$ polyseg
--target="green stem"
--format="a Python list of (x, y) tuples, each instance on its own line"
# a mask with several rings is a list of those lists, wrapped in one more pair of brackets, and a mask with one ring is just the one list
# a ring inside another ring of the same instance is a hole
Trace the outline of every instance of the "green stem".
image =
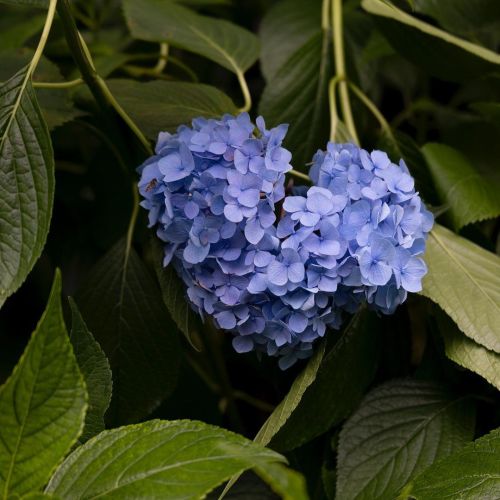
[(104, 95), (108, 101), (139, 140), (149, 155), (153, 155), (153, 151), (151, 146), (149, 142), (135, 123), (117, 101), (102, 78), (98, 75), (98, 82), (102, 89)]
[(330, 117), (330, 141), (335, 142), (339, 120), (337, 107), (336, 100), (336, 88), (339, 81), (345, 79), (338, 75), (330, 79), (329, 85), (329, 89), (328, 93), (329, 97)]
[(160, 52), (158, 60), (156, 65), (153, 69), (154, 74), (161, 74), (164, 70), (167, 64), (168, 58), (169, 49), (169, 45), (166, 43), (161, 43), (160, 46)]
[(335, 60), (336, 76), (340, 78), (339, 85), (340, 104), (344, 121), (353, 141), (359, 144), (359, 140), (356, 129), (351, 107), (346, 79), (346, 73), (344, 53), (343, 32), (343, 27), (342, 0), (333, 0), (332, 13), (333, 40)]
[(54, 18), (57, 4), (57, 0), (50, 0), (46, 18), (42, 33), (39, 42), (29, 66), (27, 73), (28, 77), (32, 75), (36, 68), (44, 50), (51, 28)]
[(298, 171), (294, 169), (291, 170), (286, 173), (301, 180), (311, 183), (311, 180), (309, 176), (308, 175)]
[(61, 82), (33, 82), (33, 87), (37, 88), (48, 89), (67, 89), (75, 87), (80, 85), (84, 83), (84, 81), (81, 77), (73, 80)]
[(247, 112), (251, 109), (252, 101), (248, 86), (243, 72), (237, 71), (237, 76), (244, 99), (244, 103), (243, 107), (239, 108), (239, 112)]
[(373, 115), (379, 123), (382, 129), (393, 142), (396, 142), (391, 128), (389, 124), (377, 107), (363, 91), (352, 82), (348, 82), (349, 87), (351, 88), (353, 92), (360, 100)]
[(81, 73), (83, 79), (88, 86), (98, 104), (103, 111), (111, 130), (115, 130), (114, 123), (112, 118), (109, 113), (111, 106), (116, 111), (127, 124), (143, 145), (148, 154), (152, 154), (152, 148), (147, 140), (139, 129), (118, 103), (110, 91), (105, 82), (97, 73), (89, 50), (85, 42), (78, 31), (76, 24), (71, 12), (71, 7), (68, 0), (59, 0), (58, 8), (58, 12), (62, 20), (66, 38), (74, 59)]
[(245, 402), (250, 405), (262, 411), (267, 413), (271, 413), (274, 411), (275, 407), (271, 404), (259, 399), (252, 396), (242, 391), (234, 390), (233, 395), (235, 398)]

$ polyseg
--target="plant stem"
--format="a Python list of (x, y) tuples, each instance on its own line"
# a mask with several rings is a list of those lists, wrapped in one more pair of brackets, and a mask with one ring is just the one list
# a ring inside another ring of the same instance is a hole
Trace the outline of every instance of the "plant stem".
[(298, 171), (294, 169), (291, 170), (286, 173), (288, 174), (306, 182), (311, 183), (311, 180), (309, 176), (308, 175)]
[(239, 112), (247, 112), (251, 109), (252, 101), (248, 86), (243, 72), (239, 71), (238, 70), (237, 75), (238, 81), (240, 85), (244, 99), (244, 103), (243, 107), (239, 108)]
[(330, 117), (330, 141), (335, 142), (336, 138), (337, 130), (339, 122), (337, 106), (336, 101), (336, 87), (339, 81), (344, 77), (336, 76), (330, 80), (329, 85), (329, 89), (328, 96), (329, 94)]
[(33, 82), (33, 87), (37, 88), (46, 89), (67, 89), (75, 87), (84, 83), (84, 81), (81, 77), (73, 80), (61, 82)]
[(339, 88), (340, 104), (344, 121), (353, 141), (359, 144), (359, 141), (352, 112), (346, 78), (346, 74), (344, 53), (343, 32), (343, 25), (342, 0), (333, 0), (332, 11), (333, 40), (335, 60), (336, 75), (339, 79)]
[(28, 77), (32, 75), (36, 68), (44, 50), (51, 28), (54, 18), (57, 4), (57, 0), (50, 0), (47, 15), (43, 29), (39, 42), (29, 66), (27, 73)]
[(117, 101), (111, 92), (103, 79), (98, 75), (97, 78), (100, 85), (103, 93), (108, 101), (139, 140), (149, 155), (153, 155), (153, 151), (149, 142), (135, 123)]
[(351, 88), (353, 92), (374, 116), (379, 123), (382, 129), (393, 142), (396, 142), (391, 128), (389, 124), (377, 107), (363, 91), (352, 82), (348, 82), (349, 87)]
[[(117, 102), (104, 81), (97, 73), (89, 50), (77, 29), (76, 24), (71, 12), (71, 8), (68, 0), (59, 0), (57, 9), (62, 21), (64, 32), (73, 57), (81, 73), (83, 79), (88, 86), (90, 90), (103, 112), (104, 117), (111, 132), (116, 130), (116, 125), (110, 112), (110, 108), (114, 108), (131, 129), (141, 142), (148, 154), (152, 154), (152, 150), (150, 144), (135, 124)], [(119, 134), (114, 133), (118, 141)]]
[(154, 74), (161, 74), (165, 68), (168, 60), (169, 46), (167, 43), (161, 43), (160, 46), (160, 52), (158, 60), (156, 65), (153, 69)]

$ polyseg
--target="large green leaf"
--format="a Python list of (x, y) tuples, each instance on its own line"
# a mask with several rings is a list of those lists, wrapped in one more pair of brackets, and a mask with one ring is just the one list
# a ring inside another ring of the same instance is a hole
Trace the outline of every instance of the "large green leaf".
[(396, 51), (432, 74), (446, 80), (457, 81), (464, 81), (492, 71), (497, 71), (500, 63), (500, 55), (488, 49), (457, 37), (443, 30), (414, 17), (397, 8), (388, 1), (380, 0), (363, 0), (362, 5), (365, 10), (375, 16), (381, 32), (387, 39)]
[(254, 64), (259, 55), (259, 45), (257, 37), (243, 28), (225, 20), (213, 18), (201, 15), (179, 4), (162, 0), (144, 0), (140, 2), (133, 0), (123, 0), (124, 13), (130, 30), (133, 36), (142, 40), (161, 42), (167, 42), (174, 46), (180, 47), (208, 58), (236, 74), (241, 74)]
[(66, 499), (95, 498), (102, 495), (108, 498), (200, 498), (234, 474), (252, 468), (282, 494), (286, 499), (307, 499), (303, 481), (297, 474), (275, 465), (286, 461), (284, 457), (231, 432), (201, 422), (184, 420), (170, 421), (154, 420), (141, 424), (105, 431), (73, 452), (57, 470), (47, 488), (47, 492), (54, 493)]
[(449, 214), (454, 226), (457, 230), (468, 224), (500, 215), (500, 198), (499, 194), (500, 185), (485, 180), (469, 162), (465, 156), (457, 150), (447, 145), (435, 143), (429, 143), (423, 146), (422, 151), (433, 177), (442, 202), (449, 204), (450, 208)]
[(425, 257), (429, 270), (423, 282), (423, 294), (439, 305), (455, 322), (463, 333), (480, 344), (500, 354), (500, 257), (485, 250), (436, 223), (429, 236)]
[(438, 318), (439, 329), (444, 339), (446, 356), (456, 363), (480, 375), (496, 388), (500, 390), (500, 354), (494, 352), (480, 345), (463, 334), (451, 320), (443, 312)]
[(49, 230), (54, 192), (54, 162), (51, 142), (47, 127), (44, 122), (31, 84), (29, 71), (27, 66), (0, 86), (0, 308), (5, 301), (23, 282), (41, 253)]
[(422, 473), (406, 488), (401, 496), (402, 499), (410, 498), (418, 500), (441, 500), (446, 498), (453, 499), (468, 500), (491, 499), (500, 498), (500, 429), (496, 429), (465, 447), (460, 451), (432, 465)]
[(86, 415), (84, 429), (79, 439), (80, 444), (84, 442), (95, 435), (104, 430), (104, 415), (109, 406), (112, 392), (112, 375), (109, 363), (104, 353), (88, 329), (74, 301), (70, 298), (70, 305), (72, 313), (72, 325), (70, 338), (77, 361), (87, 387), (88, 397), (88, 407)]
[[(346, 327), (334, 345), (324, 356), (314, 380), (305, 391), (298, 403), (292, 400), (286, 403), (284, 407), (290, 415), (285, 423), (278, 421), (282, 425), (270, 442), (272, 447), (279, 450), (290, 450), (307, 442), (325, 432), (346, 417), (358, 403), (367, 387), (372, 380), (378, 362), (380, 341), (375, 323), (377, 318), (365, 311), (356, 315)], [(339, 337), (338, 333), (330, 331), (331, 338)]]
[(69, 341), (62, 314), (61, 299), (61, 277), (57, 271), (47, 306), (27, 347), (11, 376), (0, 390), (0, 498), (8, 498), (10, 494), (22, 495), (40, 488), (47, 482), (53, 469), (59, 464), (75, 442), (83, 428), (86, 406), (86, 395), (85, 386)]
[(314, 0), (306, 6), (302, 0), (283, 0), (271, 6), (262, 20), (259, 31), (259, 36), (261, 43), (261, 54), (260, 61), (262, 72), (266, 80), (270, 81), (293, 54), (313, 37), (319, 34), (321, 30), (321, 0)]
[[(299, 45), (295, 42), (286, 44), (281, 52), (272, 51), (269, 57), (263, 50), (263, 61), (269, 60), (264, 67), (273, 67), (274, 71), (268, 70), (268, 81), (259, 104), (259, 113), (264, 116), (268, 125), (273, 126), (286, 122), (291, 125), (284, 143), (293, 152), (295, 169), (307, 171), (305, 164), (311, 161), (313, 153), (319, 148), (324, 148), (328, 137), (328, 82), (331, 76), (331, 32), (327, 29), (321, 31), (321, 4), (315, 1), (312, 5), (292, 0), (285, 0), (269, 11), (264, 21), (265, 28), (261, 33), (261, 38), (271, 38), (262, 45), (277, 43), (283, 36), (305, 41)], [(282, 24), (280, 15), (275, 12), (279, 8), (293, 20), (301, 16), (308, 20), (314, 12), (317, 28), (306, 40), (300, 30), (303, 24), (294, 22), (291, 26)], [(283, 59), (281, 66), (275, 65)]]
[(237, 109), (229, 97), (214, 87), (208, 85), (191, 83), (158, 81), (142, 83), (131, 80), (109, 80), (109, 86), (113, 94), (127, 112), (149, 138), (156, 139), (159, 131), (174, 131), (180, 124), (188, 123), (194, 118), (200, 116), (209, 117), (219, 117), (225, 113), (236, 113)]
[(500, 65), (500, 55), (486, 48), (464, 40), (420, 20), (412, 16), (397, 8), (388, 1), (380, 0), (362, 0), (362, 5), (365, 10), (375, 15), (390, 18), (432, 36), (454, 45), (476, 56), (496, 65)]
[(0, 21), (0, 50), (5, 51), (3, 50), (21, 47), (27, 41), (41, 30), (44, 25), (46, 16), (44, 15), (26, 15), (26, 12), (15, 12), (8, 12)]
[(433, 17), (443, 28), (456, 34), (481, 43), (494, 49), (499, 40), (500, 32), (500, 3), (496, 0), (414, 0), (414, 9), (419, 13)]
[(365, 397), (359, 408), (346, 423), (340, 433), (338, 455), (337, 497), (343, 500), (357, 499), (362, 500), (382, 499), (393, 500), (404, 485), (417, 473), (438, 459), (451, 454), (473, 438), (474, 428), (474, 407), (468, 397), (460, 397), (433, 383), (408, 379), (391, 381), (376, 388)]
[(120, 240), (95, 266), (77, 299), (82, 314), (89, 328), (108, 357), (113, 375), (113, 395), (107, 417), (111, 423), (124, 423), (136, 421), (148, 415), (175, 388), (180, 358), (177, 329), (167, 314), (161, 298), (161, 293), (149, 272), (137, 254), (124, 240)]

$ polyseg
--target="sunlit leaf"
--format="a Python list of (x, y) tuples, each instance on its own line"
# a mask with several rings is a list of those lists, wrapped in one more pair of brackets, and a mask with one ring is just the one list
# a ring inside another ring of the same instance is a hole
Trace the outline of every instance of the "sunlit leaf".
[(425, 258), (429, 271), (424, 279), (422, 293), (440, 306), (455, 322), (463, 333), (480, 344), (500, 354), (500, 257), (483, 249), (466, 239), (459, 236), (436, 223), (429, 236)]
[(94, 498), (98, 496), (163, 499), (168, 498), (202, 498), (210, 491), (232, 475), (252, 468), (286, 498), (307, 499), (304, 483), (300, 475), (283, 467), (284, 457), (231, 432), (201, 422), (184, 420), (166, 421), (154, 420), (141, 424), (105, 431), (73, 452), (58, 469), (47, 487), (47, 492), (54, 493), (66, 499)]
[(22, 495), (39, 489), (47, 482), (53, 469), (59, 464), (82, 432), (87, 404), (85, 386), (73, 353), (62, 315), (61, 298), (61, 275), (57, 272), (46, 309), (24, 353), (7, 382), (0, 389), (0, 491), (2, 498), (10, 498), (9, 495)]

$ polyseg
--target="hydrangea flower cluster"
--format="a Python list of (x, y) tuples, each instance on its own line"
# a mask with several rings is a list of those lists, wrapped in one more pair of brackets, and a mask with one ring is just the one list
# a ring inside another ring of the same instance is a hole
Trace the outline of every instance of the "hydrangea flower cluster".
[(362, 301), (385, 313), (391, 313), (406, 297), (408, 291), (418, 291), (426, 268), (420, 256), (433, 221), (414, 189), (413, 181), (403, 161), (399, 166), (392, 164), (385, 153), (376, 151), (371, 154), (353, 145), (329, 144), (327, 152), (317, 151), (311, 173), (314, 187), (297, 189), (293, 196), (285, 197), (285, 173), (291, 169), (291, 153), (281, 146), (287, 130), (286, 124), (267, 131), (261, 116), (255, 128), (246, 112), (236, 117), (226, 115), (220, 120), (198, 118), (192, 121), (192, 127), (180, 126), (175, 134), (161, 133), (153, 156), (138, 169), (141, 174), (139, 189), (144, 199), (141, 205), (149, 211), (149, 226), (156, 227), (158, 236), (165, 244), (164, 266), (171, 262), (185, 283), (191, 305), (201, 316), (210, 315), (218, 327), (233, 332), (233, 345), (237, 352), (256, 350), (278, 357), (282, 369), (311, 354), (313, 341), (324, 335), (327, 327), (340, 327), (342, 311), (354, 312)]

